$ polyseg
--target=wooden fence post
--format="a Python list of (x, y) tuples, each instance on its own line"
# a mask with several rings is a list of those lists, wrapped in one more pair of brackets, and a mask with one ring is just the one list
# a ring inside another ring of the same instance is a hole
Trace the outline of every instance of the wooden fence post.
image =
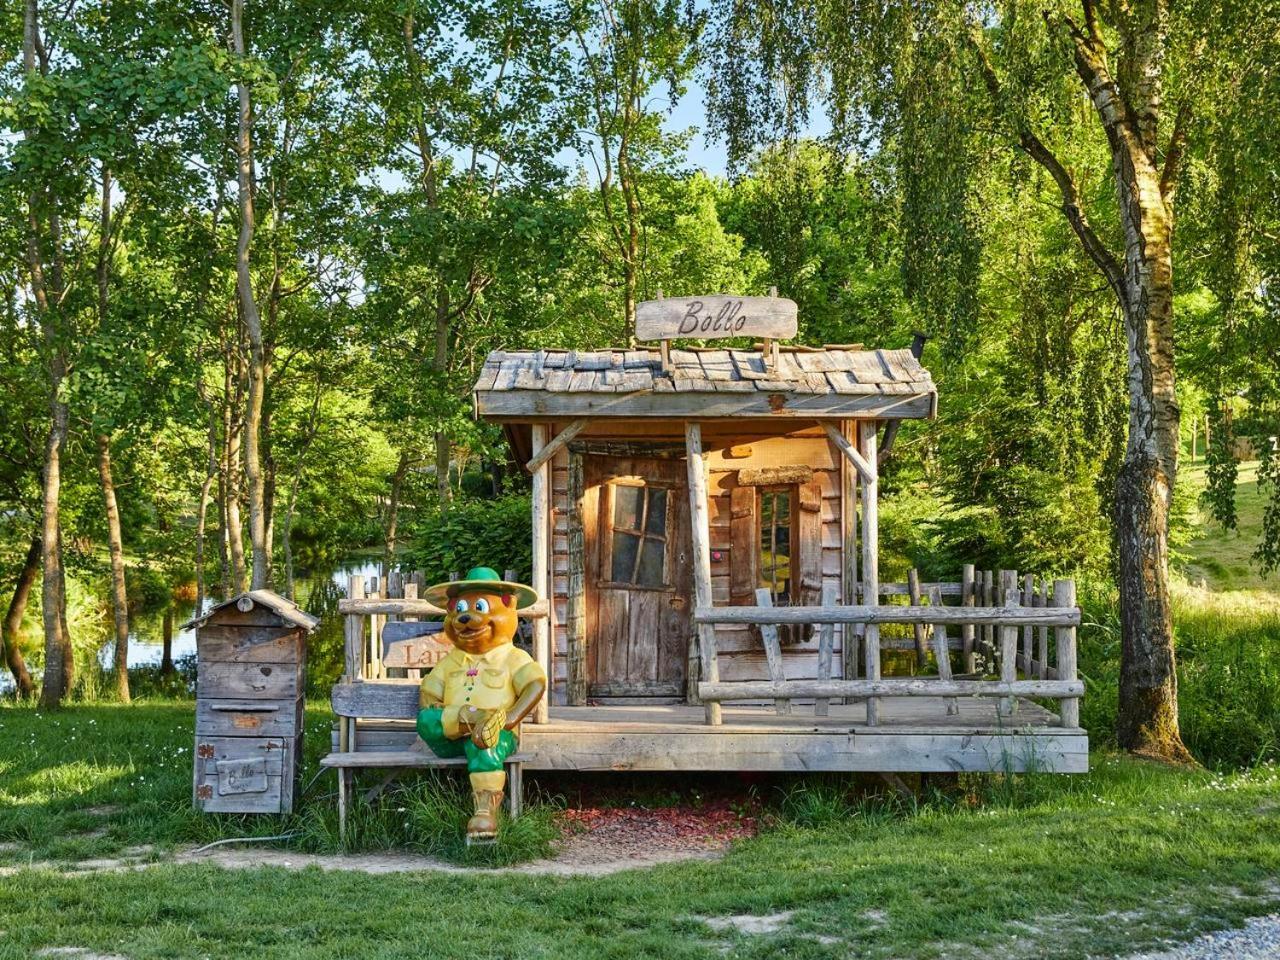
[[(822, 681), (831, 680), (835, 626), (830, 623), (820, 625), (817, 674), (817, 680)], [(835, 584), (827, 582), (822, 586), (822, 606), (838, 606), (838, 589)], [(816, 698), (814, 705), (815, 716), (825, 717), (829, 715), (829, 698)]]
[[(948, 682), (952, 680), (949, 641), (945, 623), (938, 622), (933, 625), (933, 635), (934, 653), (940, 680)], [(936, 585), (930, 589), (929, 600), (932, 605), (942, 607), (942, 599), (941, 588)], [(947, 715), (958, 715), (960, 711), (957, 698), (946, 698)]]
[[(1056, 632), (1056, 653), (1058, 680), (1070, 681), (1077, 679), (1077, 662), (1076, 631), (1075, 627), (1057, 627)], [(1076, 607), (1076, 586), (1073, 579), (1055, 580), (1053, 591), (1053, 606), (1058, 607)], [(1075, 728), (1079, 726), (1079, 700), (1069, 698), (1060, 701), (1060, 720), (1063, 727)]]
[[(1011, 683), (1016, 680), (1016, 665), (1018, 629), (1015, 625), (1006, 625), (1002, 624), (999, 628), (1001, 648), (1000, 676), (1003, 683)], [(1004, 594), (1004, 607), (1015, 608), (1020, 605), (1017, 587), (1009, 587)], [(1013, 697), (1002, 697), (999, 704), (999, 714), (1007, 717), (1013, 715), (1016, 702)], [(1016, 576), (1008, 579), (1016, 584)]]
[[(759, 629), (766, 656), (767, 665), (771, 681), (780, 683), (786, 679), (777, 624), (760, 624)], [(757, 588), (756, 593), (757, 605), (765, 608), (772, 607), (772, 598), (769, 588)], [(778, 715), (787, 715), (791, 713), (791, 701), (787, 698), (775, 698), (775, 710)]]
[[(1047, 679), (1049, 671), (1049, 630), (1048, 626), (1038, 627), (1038, 679)], [(1037, 602), (1040, 607), (1045, 608), (1051, 606), (1051, 588), (1048, 581), (1042, 580), (1040, 593)]]
[[(916, 654), (916, 664), (918, 669), (923, 671), (927, 663), (927, 653), (926, 628), (924, 624), (914, 624), (913, 632)], [(923, 604), (918, 570), (913, 567), (908, 571), (908, 593), (910, 606), (919, 606)]]
[[(974, 650), (975, 630), (973, 625), (968, 624), (961, 627), (962, 654), (962, 671), (967, 674), (975, 672), (975, 661)], [(962, 568), (960, 606), (975, 606), (975, 566), (971, 564), (964, 564)]]

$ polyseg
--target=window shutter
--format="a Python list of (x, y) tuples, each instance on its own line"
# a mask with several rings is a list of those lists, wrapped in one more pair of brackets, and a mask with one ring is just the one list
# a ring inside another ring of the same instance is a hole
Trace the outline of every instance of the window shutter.
[(822, 583), (822, 489), (820, 483), (812, 482), (798, 487), (798, 504), (797, 533), (799, 541), (795, 548), (798, 567), (797, 590), (798, 602), (805, 606), (820, 606)]
[(759, 584), (759, 543), (760, 533), (757, 515), (757, 498), (755, 487), (746, 486), (732, 488), (730, 500), (730, 603), (734, 605), (753, 606), (755, 602), (754, 592)]

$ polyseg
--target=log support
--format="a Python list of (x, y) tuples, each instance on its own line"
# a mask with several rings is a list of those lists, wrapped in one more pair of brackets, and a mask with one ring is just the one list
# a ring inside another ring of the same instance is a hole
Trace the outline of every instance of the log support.
[[(544, 458), (532, 475), (532, 585), (544, 602), (552, 595), (549, 577), (550, 563), (550, 470), (548, 460)], [(546, 723), (549, 716), (549, 706), (554, 684), (554, 666), (552, 662), (548, 623), (546, 617), (533, 620), (533, 654), (535, 661), (543, 667), (548, 679), (547, 691), (535, 708), (530, 720), (536, 724)], [(548, 427), (544, 424), (533, 424), (532, 429), (533, 460), (536, 461), (548, 443)]]
[[(698, 422), (686, 422), (685, 429), (687, 469), (693, 554), (693, 568), (696, 606), (700, 609), (710, 608), (713, 602), (710, 551), (710, 531), (706, 468), (703, 458), (701, 427)], [(709, 622), (697, 623), (702, 680), (709, 683), (719, 682), (719, 674), (714, 625)], [(721, 724), (721, 709), (718, 703), (710, 702), (706, 705), (706, 723), (713, 725)]]

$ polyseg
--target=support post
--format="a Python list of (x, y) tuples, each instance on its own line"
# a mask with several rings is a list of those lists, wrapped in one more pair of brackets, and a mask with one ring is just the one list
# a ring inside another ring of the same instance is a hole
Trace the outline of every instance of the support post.
[[(962, 652), (962, 671), (968, 675), (974, 672), (976, 666), (974, 652), (975, 630), (973, 625), (962, 625), (961, 630)], [(975, 564), (964, 564), (962, 568), (961, 593), (961, 606), (975, 606)]]
[[(1059, 681), (1073, 681), (1077, 679), (1077, 662), (1076, 631), (1075, 627), (1058, 627), (1056, 631), (1056, 662)], [(1076, 586), (1074, 580), (1055, 580), (1053, 590), (1053, 606), (1058, 607), (1074, 607), (1076, 603)], [(1063, 727), (1074, 728), (1079, 727), (1079, 701), (1075, 699), (1063, 699), (1060, 703), (1060, 720)]]
[[(1038, 627), (1038, 679), (1047, 679), (1049, 668), (1049, 630), (1048, 626)], [(1051, 587), (1047, 581), (1042, 580), (1038, 604), (1042, 608), (1051, 607)]]
[(586, 704), (588, 688), (587, 665), (585, 552), (584, 481), (584, 458), (582, 452), (570, 451), (569, 456), (567, 488), (568, 518), (567, 546), (568, 552), (568, 575), (566, 608), (567, 660), (567, 680), (566, 701), (569, 705), (580, 706)]
[[(999, 628), (1000, 646), (1000, 667), (1001, 683), (1012, 684), (1017, 678), (1016, 664), (1018, 633), (1017, 625), (1002, 624)], [(1005, 608), (1013, 608), (1019, 606), (1019, 595), (1016, 587), (1007, 587), (1003, 596)], [(999, 715), (1006, 717), (1012, 717), (1015, 707), (1014, 697), (1003, 697), (999, 704)], [(1016, 584), (1016, 577), (1010, 579)]]
[[(876, 421), (863, 420), (858, 423), (860, 449), (870, 475), (862, 478), (861, 492), (862, 506), (862, 560), (864, 593), (863, 598), (864, 605), (879, 606), (879, 590), (878, 553), (878, 474)], [(865, 661), (864, 676), (868, 681), (880, 680), (880, 661), (879, 628), (878, 624), (868, 624), (865, 631)], [(866, 702), (866, 724), (872, 727), (878, 723), (878, 700), (870, 696)]]
[[(549, 463), (543, 461), (532, 474), (532, 584), (540, 598), (550, 601), (551, 593), (549, 581), (549, 525), (550, 503)], [(533, 658), (547, 674), (547, 691), (535, 708), (530, 720), (538, 725), (547, 723), (554, 682), (553, 664), (551, 660), (547, 619), (541, 618), (533, 621)], [(534, 460), (547, 444), (548, 428), (546, 424), (533, 424), (532, 429), (532, 451)]]
[[(841, 504), (843, 579), (843, 603), (847, 605), (858, 605), (858, 543), (857, 522), (858, 500), (858, 475), (851, 462), (846, 458), (842, 463), (842, 497)], [(842, 659), (842, 677), (855, 680), (858, 675), (858, 657), (861, 628), (846, 625), (841, 627)], [(855, 426), (851, 431), (851, 422), (845, 421), (840, 426), (846, 441), (857, 442)]]
[[(347, 614), (344, 626), (344, 681), (353, 683), (363, 681), (364, 625), (364, 614)], [(348, 752), (356, 749), (356, 718), (339, 717), (339, 744), (340, 752)], [(364, 599), (365, 583), (363, 576), (350, 576), (348, 583), (348, 598), (353, 600)]]
[[(831, 680), (835, 625), (828, 623), (820, 625), (817, 676), (819, 682)], [(834, 583), (824, 583), (822, 590), (822, 606), (834, 606), (838, 604), (838, 590)], [(816, 698), (814, 706), (815, 717), (825, 717), (829, 715), (829, 698)]]
[[(713, 605), (710, 552), (709, 511), (707, 499), (707, 481), (700, 424), (686, 421), (685, 427), (687, 474), (690, 502), (690, 515), (692, 538), (695, 599), (698, 608), (707, 608)], [(702, 681), (714, 683), (719, 680), (718, 662), (714, 624), (704, 623), (697, 626), (701, 658)], [(711, 725), (721, 724), (721, 710), (720, 703), (705, 703), (706, 722)]]
[[(916, 653), (917, 669), (923, 671), (927, 663), (926, 627), (923, 623), (914, 625), (913, 631)], [(910, 606), (919, 606), (923, 604), (918, 570), (913, 566), (908, 573), (908, 594)]]

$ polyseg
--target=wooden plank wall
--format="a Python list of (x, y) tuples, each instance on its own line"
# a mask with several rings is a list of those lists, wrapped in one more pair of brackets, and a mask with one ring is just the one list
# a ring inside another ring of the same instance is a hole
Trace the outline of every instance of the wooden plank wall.
[[(732, 496), (738, 470), (790, 465), (813, 467), (813, 481), (821, 485), (822, 583), (842, 591), (841, 458), (818, 428), (806, 429), (786, 437), (720, 433), (709, 423), (703, 438), (708, 450), (711, 548), (721, 556), (712, 562), (713, 598), (718, 606), (730, 603), (730, 573), (733, 563), (730, 533)], [(554, 592), (553, 703), (564, 704), (567, 675), (568, 559), (569, 499), (568, 452), (562, 449), (552, 461), (552, 576)], [(770, 679), (763, 644), (743, 625), (716, 627), (722, 681)], [(802, 643), (783, 647), (784, 668), (787, 679), (812, 679), (817, 677), (819, 636), (816, 630)], [(680, 440), (680, 424), (654, 424), (642, 437), (646, 440)], [(835, 675), (841, 675), (842, 635), (837, 628), (835, 642)], [(600, 436), (589, 428), (582, 437)], [(628, 439), (642, 439), (627, 429)]]

